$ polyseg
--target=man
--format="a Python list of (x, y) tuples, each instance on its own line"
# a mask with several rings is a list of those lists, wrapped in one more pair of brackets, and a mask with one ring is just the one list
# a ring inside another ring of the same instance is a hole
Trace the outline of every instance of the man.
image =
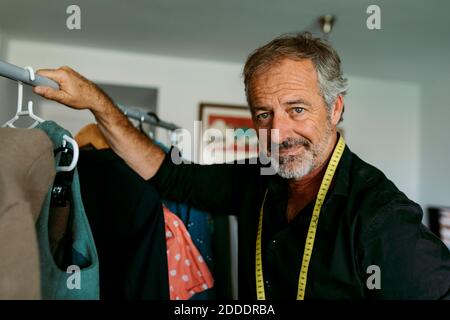
[[(91, 110), (112, 149), (136, 172), (155, 185), (164, 197), (187, 202), (194, 206), (214, 212), (237, 215), (239, 220), (239, 299), (437, 299), (450, 297), (450, 254), (448, 248), (421, 224), (422, 214), (421, 208), (402, 193), (380, 171), (363, 161), (343, 145), (335, 128), (342, 118), (346, 85), (338, 55), (329, 44), (306, 33), (279, 37), (253, 52), (249, 57), (244, 68), (246, 94), (256, 129), (268, 129), (267, 140), (277, 148), (267, 150), (278, 175), (261, 175), (261, 165), (224, 164), (205, 166), (194, 164), (175, 165), (158, 147), (136, 130), (105, 94), (95, 85), (66, 66), (56, 70), (42, 70), (38, 73), (55, 80), (60, 84), (60, 91), (36, 86), (35, 92), (73, 108)], [(339, 161), (339, 150), (343, 151)]]

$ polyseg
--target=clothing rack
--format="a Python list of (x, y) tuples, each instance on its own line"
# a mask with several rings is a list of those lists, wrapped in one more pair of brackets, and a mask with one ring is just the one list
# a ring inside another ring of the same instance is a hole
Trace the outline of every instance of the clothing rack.
[[(0, 76), (1, 76), (33, 86), (46, 86), (51, 87), (55, 89), (59, 89), (59, 85), (54, 81), (50, 79), (36, 74), (35, 76), (35, 80), (30, 80), (30, 75), (28, 70), (24, 68), (16, 66), (7, 62), (0, 60)], [(171, 131), (175, 131), (176, 129), (180, 129), (180, 127), (172, 123), (166, 122), (155, 118), (151, 116), (146, 113), (139, 110), (135, 107), (131, 107), (117, 104), (120, 110), (128, 117), (157, 127), (161, 127)]]
[(51, 87), (55, 89), (59, 89), (58, 84), (52, 80), (42, 76), (36, 74), (34, 82), (30, 78), (29, 71), (25, 69), (6, 62), (1, 60), (0, 61), (0, 76), (8, 78), (15, 81), (19, 81), (26, 84), (33, 86), (46, 86)]
[(173, 131), (182, 128), (172, 123), (167, 122), (162, 120), (158, 120), (156, 119), (152, 116), (143, 111), (138, 110), (138, 108), (136, 107), (129, 106), (125, 106), (121, 104), (116, 104), (121, 111), (128, 117), (139, 121), (143, 123), (147, 123), (153, 126), (160, 127), (164, 128), (170, 131)]

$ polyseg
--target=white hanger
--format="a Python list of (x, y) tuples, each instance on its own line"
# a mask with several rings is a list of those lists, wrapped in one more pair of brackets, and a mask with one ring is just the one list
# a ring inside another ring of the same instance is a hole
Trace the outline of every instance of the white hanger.
[[(8, 127), (15, 128), (14, 123), (22, 116), (26, 115), (36, 121), (28, 128), (34, 128), (40, 123), (44, 122), (44, 120), (35, 115), (33, 111), (33, 102), (28, 100), (28, 109), (23, 111), (22, 101), (23, 103), (23, 83), (19, 81), (18, 84), (18, 95), (17, 110), (15, 116), (4, 124), (3, 127)], [(30, 80), (33, 81), (35, 80), (35, 73), (31, 67), (28, 66), (23, 69), (28, 70), (30, 76)]]
[(76, 166), (79, 156), (79, 148), (77, 142), (73, 139), (66, 135), (63, 135), (63, 147), (66, 147), (67, 143), (71, 143), (73, 152), (72, 160), (71, 164), (68, 166), (57, 166), (56, 168), (56, 172), (65, 172), (72, 171)]
[[(40, 123), (44, 122), (44, 120), (34, 114), (33, 109), (33, 102), (28, 100), (28, 110), (22, 110), (23, 94), (23, 83), (20, 81), (18, 81), (18, 98), (16, 115), (11, 119), (4, 124), (3, 127), (7, 127), (16, 128), (13, 123), (16, 121), (22, 116), (27, 115), (35, 121), (29, 128), (34, 128)], [(63, 135), (63, 139), (62, 146), (65, 148), (68, 142), (72, 145), (73, 155), (71, 164), (68, 166), (57, 166), (56, 169), (57, 172), (66, 171), (64, 172), (71, 171), (75, 168), (78, 161), (79, 155), (79, 149), (78, 145), (75, 140), (66, 135)], [(35, 73), (31, 67), (28, 66), (23, 69), (28, 70), (30, 76), (30, 80), (33, 81), (35, 80)]]

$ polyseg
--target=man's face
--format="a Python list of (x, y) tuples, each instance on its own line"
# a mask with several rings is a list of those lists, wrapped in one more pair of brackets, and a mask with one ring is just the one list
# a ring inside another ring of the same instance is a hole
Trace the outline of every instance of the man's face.
[[(271, 142), (278, 145), (279, 150), (272, 152), (268, 149), (268, 154), (281, 177), (288, 179), (300, 179), (322, 164), (328, 158), (326, 154), (336, 130), (326, 106), (325, 102), (320, 93), (316, 71), (311, 60), (305, 60), (297, 61), (289, 59), (285, 59), (256, 75), (250, 83), (250, 96), (251, 108), (255, 129), (267, 129), (267, 139), (269, 147)], [(278, 129), (278, 134), (272, 130), (270, 129)]]

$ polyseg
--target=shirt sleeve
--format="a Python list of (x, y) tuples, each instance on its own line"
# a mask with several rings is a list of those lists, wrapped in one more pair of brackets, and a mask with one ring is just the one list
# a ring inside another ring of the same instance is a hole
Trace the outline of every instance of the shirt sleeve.
[(373, 220), (369, 229), (363, 236), (362, 244), (359, 248), (358, 255), (361, 267), (360, 272), (368, 298), (383, 299), (450, 299), (450, 252), (443, 242), (421, 223), (422, 213), (421, 207), (413, 203), (392, 203), (378, 212)]
[(169, 200), (187, 203), (198, 209), (216, 213), (230, 214), (237, 215), (241, 204), (242, 194), (252, 178), (252, 165), (246, 164), (234, 164), (236, 163), (203, 165), (192, 163), (185, 163), (177, 164), (173, 163), (170, 156), (172, 149), (167, 154), (155, 176), (148, 181), (154, 185), (162, 197)]

